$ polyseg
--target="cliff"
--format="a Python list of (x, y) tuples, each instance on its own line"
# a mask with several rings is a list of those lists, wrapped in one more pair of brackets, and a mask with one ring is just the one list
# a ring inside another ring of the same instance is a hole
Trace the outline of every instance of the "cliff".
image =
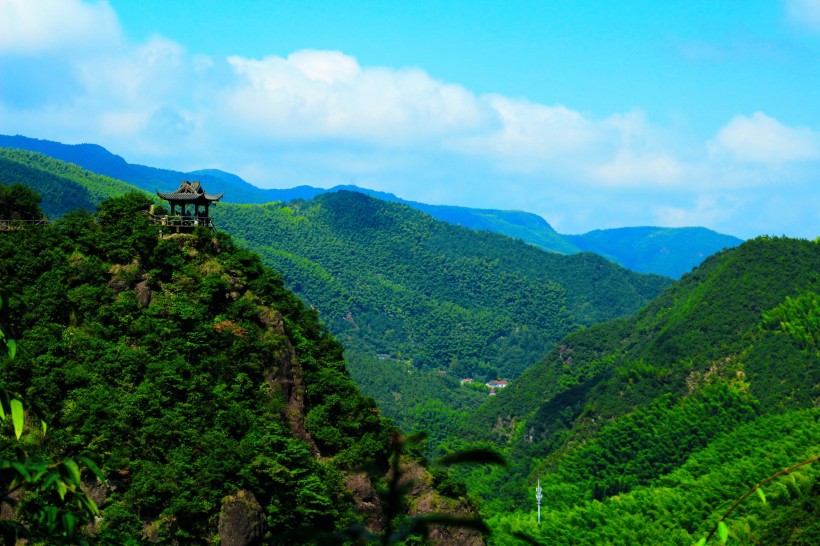
[[(360, 511), (363, 491), (372, 496), (387, 473), (394, 427), (382, 418), (373, 400), (363, 396), (346, 374), (341, 345), (322, 326), (315, 311), (305, 307), (255, 255), (236, 246), (227, 235), (202, 229), (192, 234), (160, 237), (143, 212), (149, 202), (138, 194), (104, 202), (96, 215), (74, 212), (55, 224), (4, 234), (0, 239), (0, 283), (14, 293), (11, 328), (19, 338), (18, 357), (2, 366), (2, 381), (45, 408), (50, 431), (34, 449), (46, 456), (90, 452), (98, 458), (109, 480), (97, 496), (103, 515), (94, 532), (111, 541), (143, 540), (166, 543), (214, 543), (219, 536), (223, 544), (297, 542), (317, 531), (333, 533), (363, 520), (378, 532), (379, 513), (370, 519)], [(351, 476), (359, 476), (360, 488), (352, 487)]]

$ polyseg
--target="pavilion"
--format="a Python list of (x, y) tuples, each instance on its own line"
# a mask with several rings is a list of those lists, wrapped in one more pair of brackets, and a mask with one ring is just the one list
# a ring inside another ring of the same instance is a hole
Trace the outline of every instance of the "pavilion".
[(213, 227), (212, 219), (208, 216), (210, 206), (221, 199), (224, 194), (207, 194), (198, 181), (182, 181), (176, 191), (167, 193), (156, 191), (157, 195), (162, 199), (168, 201), (170, 208), (169, 215), (161, 220), (164, 225), (175, 227), (175, 232), (190, 231), (197, 226)]

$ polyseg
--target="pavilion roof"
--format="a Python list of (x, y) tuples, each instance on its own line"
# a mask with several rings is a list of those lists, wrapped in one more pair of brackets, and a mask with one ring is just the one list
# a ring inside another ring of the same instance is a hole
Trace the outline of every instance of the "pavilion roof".
[(156, 192), (159, 197), (165, 200), (172, 201), (217, 201), (223, 197), (224, 193), (218, 194), (209, 194), (204, 191), (198, 181), (182, 181), (178, 189), (174, 192)]

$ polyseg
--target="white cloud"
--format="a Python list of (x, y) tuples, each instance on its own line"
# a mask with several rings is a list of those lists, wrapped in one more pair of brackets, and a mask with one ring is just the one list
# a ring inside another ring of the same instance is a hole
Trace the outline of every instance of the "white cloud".
[(808, 27), (816, 30), (820, 30), (820, 0), (786, 0), (785, 5), (787, 18), (795, 24)]
[(87, 57), (74, 61), (77, 68), (77, 77), (82, 82), (84, 93), (103, 105), (118, 104), (132, 106), (142, 105), (155, 99), (182, 98), (175, 95), (177, 91), (183, 91), (186, 95), (191, 92), (182, 89), (186, 82), (189, 60), (184, 55), (184, 50), (175, 42), (155, 36), (141, 45), (111, 54), (101, 54)]
[(601, 138), (601, 131), (591, 119), (562, 105), (550, 106), (535, 103), (522, 99), (515, 99), (497, 95), (486, 95), (484, 99), (493, 112), (497, 120), (496, 124), (486, 128), (491, 131), (481, 136), (466, 139), (463, 144), (465, 148), (470, 148), (482, 154), (490, 152), (502, 157), (529, 163), (535, 161), (548, 161), (562, 156), (573, 155), (591, 149)]
[(740, 115), (736, 116), (718, 132), (716, 136), (708, 145), (710, 153), (717, 157), (727, 156), (736, 161), (747, 163), (757, 163), (780, 164), (791, 162), (810, 161), (820, 158), (820, 134), (806, 127), (789, 127), (761, 112), (756, 112), (750, 117)]
[(654, 184), (652, 185), (671, 185), (681, 181), (685, 172), (684, 166), (675, 158), (667, 153), (651, 154), (638, 154), (626, 148), (618, 151), (612, 159), (605, 163), (591, 167), (589, 171), (593, 178), (614, 186)]
[(0, 0), (0, 53), (30, 54), (88, 47), (100, 44), (110, 44), (121, 40), (121, 33), (115, 13), (107, 2), (103, 1), (91, 4), (77, 0)]
[(487, 113), (475, 96), (461, 86), (439, 82), (420, 69), (363, 68), (351, 57), (335, 51), (304, 50), (292, 54), (286, 58), (274, 56), (256, 60), (235, 56), (228, 59), (238, 79), (225, 91), (227, 115), (261, 137), (277, 139), (294, 138), (311, 140), (344, 139), (390, 145), (418, 143), (431, 137), (441, 137), (477, 128), (483, 123)]
[(730, 224), (733, 216), (742, 204), (738, 199), (723, 195), (698, 195), (691, 207), (671, 206), (655, 206), (652, 212), (656, 224), (669, 227), (681, 227), (704, 226), (715, 229), (724, 224)]

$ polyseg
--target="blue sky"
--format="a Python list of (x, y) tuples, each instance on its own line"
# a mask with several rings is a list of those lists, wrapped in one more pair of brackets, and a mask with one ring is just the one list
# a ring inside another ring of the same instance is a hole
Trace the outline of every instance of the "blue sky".
[(621, 2), (579, 0), (435, 2), (352, 1), (164, 1), (0, 0), (0, 132), (73, 143), (96, 142), (132, 162), (182, 170), (221, 168), (262, 187), (320, 186), (353, 183), (418, 201), (537, 212), (563, 234), (633, 225), (702, 226), (742, 237), (769, 234), (816, 238), (820, 231), (820, 0)]

